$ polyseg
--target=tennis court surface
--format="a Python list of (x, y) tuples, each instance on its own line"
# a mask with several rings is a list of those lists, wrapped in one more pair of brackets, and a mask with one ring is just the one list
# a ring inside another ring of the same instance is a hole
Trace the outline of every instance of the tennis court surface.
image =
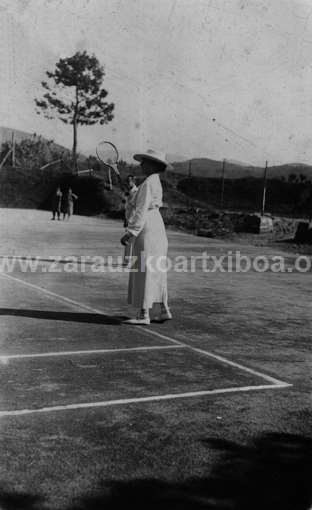
[[(0, 252), (0, 324), (1, 328), (0, 371), (1, 483), (3, 508), (97, 508), (84, 499), (86, 495), (97, 494), (106, 483), (153, 479), (166, 483), (182, 483), (190, 479), (207, 477), (215, 467), (220, 452), (209, 439), (245, 443), (249, 438), (268, 433), (309, 435), (311, 376), (310, 334), (311, 328), (311, 273), (288, 271), (284, 273), (265, 272), (203, 271), (199, 263), (193, 271), (168, 271), (169, 293), (174, 320), (161, 324), (152, 323), (150, 327), (124, 325), (122, 320), (133, 315), (126, 303), (128, 272), (120, 266), (122, 225), (116, 221), (74, 216), (69, 222), (51, 221), (48, 212), (1, 209), (0, 214), (1, 247)], [(252, 259), (260, 254), (272, 258), (276, 253), (271, 250), (197, 237), (169, 230), (169, 255), (173, 261), (180, 256), (190, 258), (205, 252), (218, 258), (238, 250)], [(283, 254), (289, 268), (293, 268), (294, 256)], [(225, 259), (222, 267), (229, 267)]]

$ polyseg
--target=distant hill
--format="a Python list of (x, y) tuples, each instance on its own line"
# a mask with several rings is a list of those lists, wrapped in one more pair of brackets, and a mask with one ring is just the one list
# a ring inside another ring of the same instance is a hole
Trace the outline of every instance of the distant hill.
[[(16, 144), (20, 144), (24, 140), (32, 140), (36, 141), (40, 140), (46, 143), (46, 155), (49, 160), (49, 152), (54, 153), (63, 154), (68, 157), (71, 153), (70, 149), (54, 142), (53, 140), (45, 138), (39, 134), (35, 133), (31, 133), (6, 127), (0, 127), (0, 148), (3, 143), (11, 143), (13, 132), (14, 134), (14, 139)], [(84, 154), (78, 153), (78, 163), (83, 164), (87, 159)]]
[[(14, 132), (14, 138), (16, 143), (20, 143), (23, 140), (27, 140), (36, 139), (47, 140), (47, 139), (40, 135), (36, 133), (27, 133), (26, 131), (22, 131), (18, 129), (14, 129), (5, 127), (0, 127), (0, 144), (7, 142), (12, 142), (12, 136)], [(53, 141), (54, 145), (54, 146), (59, 147), (65, 150), (69, 150), (61, 145), (55, 144)]]
[[(0, 127), (0, 145), (5, 142), (10, 143), (12, 142), (12, 136), (14, 132), (14, 138), (16, 143), (19, 144), (23, 140), (33, 139), (34, 140), (39, 139), (48, 141), (49, 140), (40, 135), (36, 133), (31, 133), (6, 127)], [(59, 149), (61, 151), (65, 151), (69, 152), (69, 149), (62, 146), (53, 142), (52, 144), (55, 149)]]
[[(184, 175), (189, 175), (190, 172), (193, 177), (219, 178), (222, 174), (222, 161), (219, 161), (206, 158), (200, 158), (179, 162), (174, 162), (174, 172)], [(298, 163), (290, 163), (290, 164), (268, 167), (267, 179), (283, 179), (287, 181), (292, 174), (295, 178), (300, 179), (300, 175), (305, 176), (306, 180), (312, 180), (312, 166)], [(264, 174), (264, 167), (250, 166), (245, 164), (231, 161), (225, 161), (225, 178), (230, 179), (239, 179), (251, 177), (258, 178), (262, 178)]]
[(23, 131), (5, 127), (0, 127), (0, 144), (7, 142), (11, 142), (12, 140), (12, 134), (14, 133), (16, 143), (20, 143), (22, 140), (27, 139), (35, 138), (37, 136), (36, 133), (31, 134)]
[[(207, 158), (195, 158), (190, 161), (181, 155), (173, 154), (168, 154), (167, 158), (173, 165), (175, 173), (188, 176), (190, 172), (193, 177), (220, 178), (222, 174), (222, 161), (219, 161)], [(312, 165), (308, 165), (300, 163), (291, 163), (277, 166), (269, 166), (267, 174), (267, 179), (278, 179), (288, 181), (291, 176), (299, 182), (303, 175), (306, 180), (312, 181)], [(263, 167), (249, 165), (239, 161), (231, 160), (226, 160), (225, 167), (225, 178), (230, 179), (238, 179), (254, 177), (255, 178), (262, 178), (264, 173)], [(5, 142), (12, 142), (12, 133), (14, 132), (16, 144), (25, 139), (37, 139), (49, 141), (37, 133), (31, 133), (6, 127), (0, 127), (0, 145)], [(120, 150), (120, 157), (129, 163), (136, 163), (133, 159), (133, 152)], [(70, 153), (69, 149), (54, 143), (50, 146), (58, 152)], [(81, 153), (78, 158), (82, 164), (87, 158)]]
[(171, 163), (175, 163), (184, 162), (188, 159), (185, 157), (180, 155), (172, 154), (167, 154), (167, 160)]
[(292, 163), (283, 165), (270, 167), (268, 170), (268, 178), (275, 178), (280, 179), (283, 177), (288, 181), (289, 176), (293, 175), (300, 178), (301, 174), (303, 176), (308, 180), (312, 181), (312, 166), (299, 163)]

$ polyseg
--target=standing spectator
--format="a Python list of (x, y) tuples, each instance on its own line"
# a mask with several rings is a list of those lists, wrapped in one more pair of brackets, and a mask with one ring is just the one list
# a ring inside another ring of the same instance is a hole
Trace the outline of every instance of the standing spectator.
[(61, 209), (61, 205), (62, 197), (63, 195), (59, 186), (58, 186), (52, 198), (52, 213), (53, 217), (50, 219), (55, 220), (56, 215), (57, 215), (57, 219), (60, 220)]
[(64, 195), (63, 200), (62, 211), (63, 209), (63, 220), (65, 220), (66, 216), (67, 216), (68, 221), (73, 214), (74, 208), (74, 201), (78, 200), (78, 196), (72, 192), (71, 186), (70, 188), (69, 186), (67, 193)]

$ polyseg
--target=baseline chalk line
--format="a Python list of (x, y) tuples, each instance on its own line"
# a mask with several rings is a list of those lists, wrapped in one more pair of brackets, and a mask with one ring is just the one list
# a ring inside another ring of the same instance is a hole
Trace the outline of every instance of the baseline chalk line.
[(146, 402), (150, 402), (190, 398), (220, 394), (227, 394), (239, 392), (249, 392), (259, 390), (265, 390), (289, 387), (289, 384), (285, 383), (278, 385), (275, 384), (271, 385), (245, 386), (241, 387), (207, 390), (182, 393), (161, 395), (155, 395), (147, 397), (143, 397), (111, 400), (98, 402), (72, 404), (31, 409), (9, 410), (0, 411), (0, 417), (5, 417), (44, 413), (72, 410), (94, 408), (102, 408), (111, 406), (135, 404)]
[(87, 355), (105, 354), (109, 353), (111, 354), (123, 352), (151, 351), (156, 350), (181, 349), (185, 347), (181, 345), (163, 345), (157, 346), (143, 346), (127, 348), (96, 349), (92, 350), (61, 351), (55, 352), (34, 353), (26, 354), (0, 354), (0, 364), (10, 360), (19, 359), (35, 358), (54, 357), (64, 356)]

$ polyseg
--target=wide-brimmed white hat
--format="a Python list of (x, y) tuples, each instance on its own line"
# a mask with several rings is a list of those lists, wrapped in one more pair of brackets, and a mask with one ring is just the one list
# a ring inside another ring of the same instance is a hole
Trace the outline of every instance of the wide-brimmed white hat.
[(161, 163), (164, 165), (166, 165), (166, 169), (172, 169), (172, 165), (168, 162), (166, 158), (166, 154), (163, 152), (157, 151), (150, 149), (143, 153), (134, 154), (133, 158), (138, 161), (140, 162), (144, 159), (147, 159)]

